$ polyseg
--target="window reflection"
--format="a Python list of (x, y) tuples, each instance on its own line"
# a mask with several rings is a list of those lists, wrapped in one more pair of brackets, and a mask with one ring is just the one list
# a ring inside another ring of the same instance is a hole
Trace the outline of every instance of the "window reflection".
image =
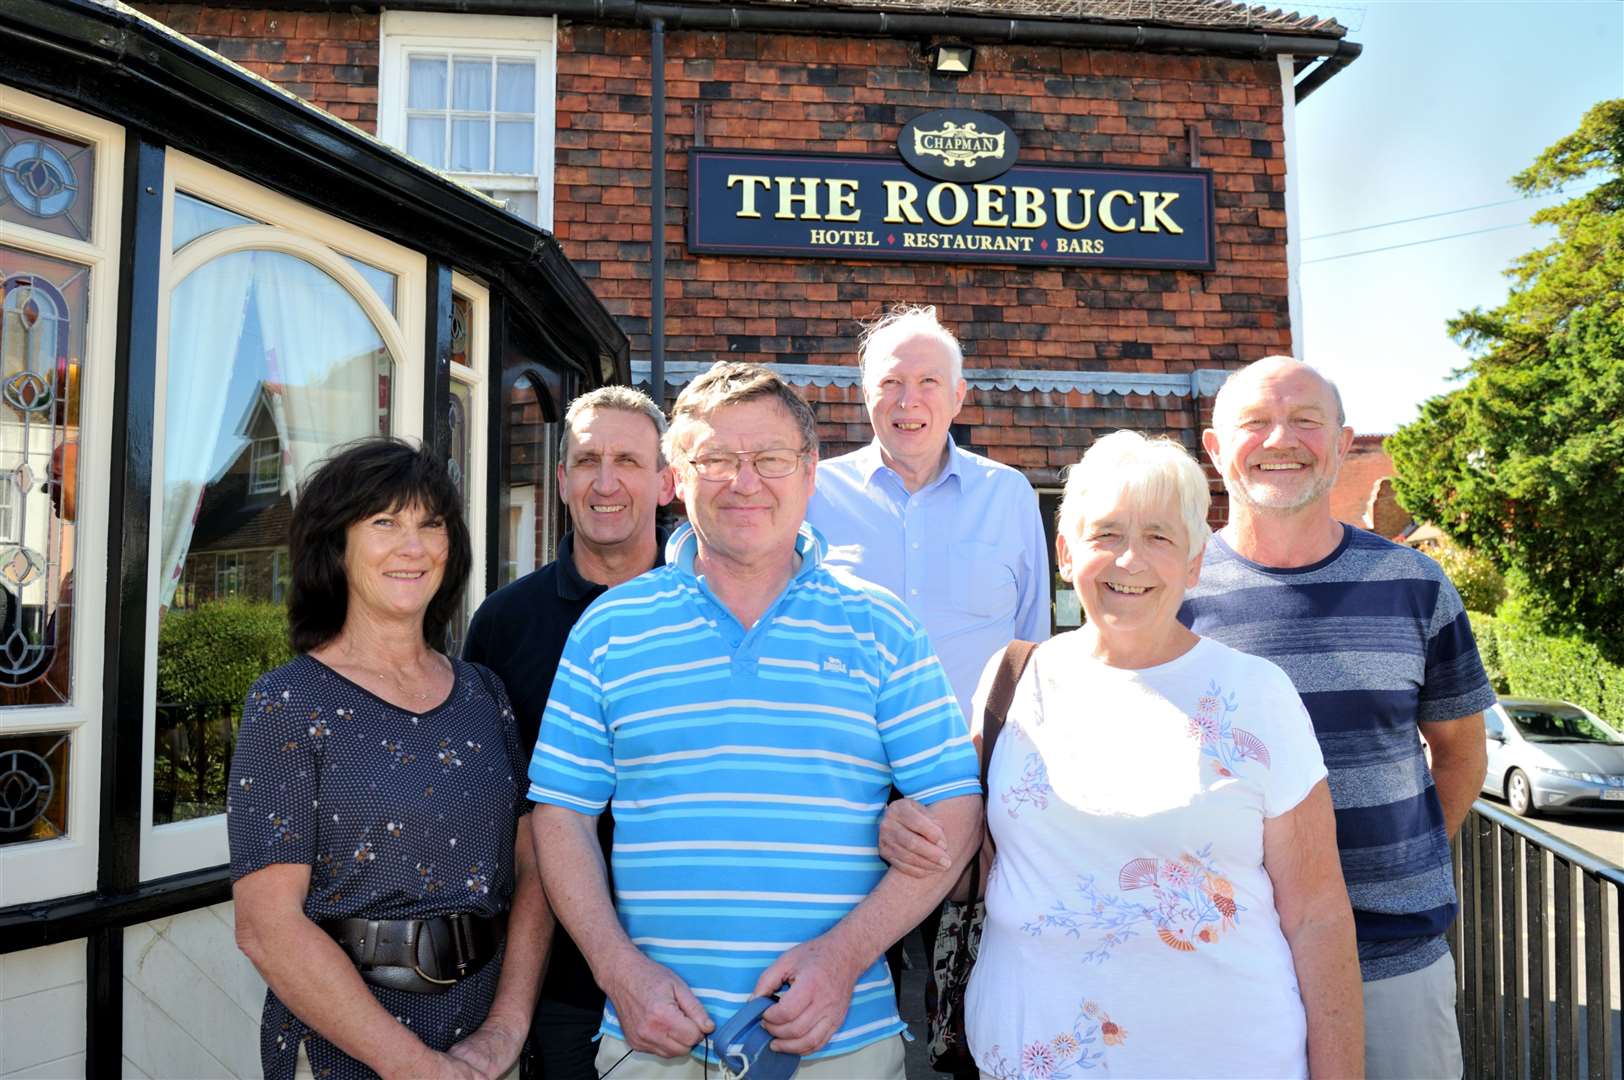
[(189, 275), (172, 290), (165, 417), (160, 603), (164, 605), (159, 637), (154, 822), (159, 824), (223, 812), (223, 783), (242, 701), (253, 678), (288, 659), (284, 602), (288, 528), (298, 484), (341, 443), (389, 430), (392, 359), (382, 338), (359, 304), (331, 275), (306, 260), (281, 252), (254, 250), (221, 255)]
[[(471, 385), (452, 377), (448, 410), (449, 454), (448, 469), (460, 494), (464, 519), (471, 530), (474, 526), (472, 507), (472, 485), (470, 477), (470, 422), (473, 391)], [(447, 653), (460, 654), (467, 625), (472, 615), (469, 592), (465, 591), (461, 611), (448, 630)]]
[(0, 246), (0, 491), (0, 663), (0, 705), (57, 705), (71, 701), (72, 598), (74, 593), (75, 520), (77, 515), (80, 359), (83, 353), (89, 270), (82, 265)]
[(365, 279), (390, 313), (399, 315), (396, 307), (397, 275), (350, 256), (344, 256), (345, 260)]
[(559, 424), (546, 422), (542, 393), (530, 376), (522, 374), (508, 392), (505, 411), (507, 459), (504, 463), (501, 560), (498, 585), (506, 584), (553, 560), (560, 521), (554, 482)]
[(259, 224), (256, 220), (181, 192), (176, 192), (173, 203), (171, 226), (171, 250), (176, 252), (195, 239), (229, 228)]
[(1064, 492), (1039, 490), (1038, 495), (1051, 563), (1051, 633), (1057, 633), (1082, 626), (1084, 617), (1079, 598), (1072, 585), (1061, 573), (1055, 558), (1055, 545), (1058, 526), (1058, 509)]

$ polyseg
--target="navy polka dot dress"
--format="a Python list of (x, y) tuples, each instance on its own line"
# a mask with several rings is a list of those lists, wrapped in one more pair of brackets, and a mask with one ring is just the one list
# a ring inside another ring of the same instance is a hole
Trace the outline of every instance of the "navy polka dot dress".
[[(275, 863), (306, 864), (313, 870), (304, 913), (315, 922), (351, 917), (401, 919), (464, 912), (490, 916), (507, 910), (513, 889), (513, 847), (518, 815), (527, 808), (526, 756), (518, 745), (513, 715), (500, 681), (482, 667), (453, 658), (454, 687), (443, 705), (416, 714), (381, 699), (306, 655), (258, 679), (247, 699), (231, 769), (227, 806), (233, 881)], [(472, 976), (437, 996), (366, 987), (395, 1019), (431, 1048), (443, 1051), (478, 1028), (494, 1000), (501, 964), (499, 955)], [(302, 1040), (316, 1077), (337, 1080), (376, 1075), (314, 1033), (268, 990), (261, 1028), (262, 1063), (268, 1080), (292, 1078)]]

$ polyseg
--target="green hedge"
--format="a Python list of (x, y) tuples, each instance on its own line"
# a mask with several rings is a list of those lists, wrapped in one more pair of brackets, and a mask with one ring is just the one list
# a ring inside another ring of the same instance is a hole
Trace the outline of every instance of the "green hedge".
[(1607, 662), (1597, 648), (1576, 638), (1547, 635), (1515, 618), (1499, 618), (1472, 611), (1469, 615), (1482, 659), (1498, 692), (1511, 696), (1555, 698), (1570, 701), (1590, 709), (1615, 728), (1624, 727), (1624, 668)]
[(257, 677), (291, 660), (286, 611), (284, 605), (236, 598), (226, 598), (203, 603), (194, 610), (166, 612), (160, 629), (157, 679), (158, 701), (168, 703), (205, 703), (232, 702), (240, 705)]
[(153, 806), (154, 822), (170, 823), (224, 812), (229, 765), (243, 702), (257, 677), (291, 659), (285, 607), (236, 597), (204, 602), (195, 609), (165, 613), (159, 635)]

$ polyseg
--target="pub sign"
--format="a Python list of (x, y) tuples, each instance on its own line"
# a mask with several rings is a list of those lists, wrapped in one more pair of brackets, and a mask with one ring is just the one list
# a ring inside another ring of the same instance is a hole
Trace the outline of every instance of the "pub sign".
[(1209, 170), (1181, 168), (1103, 168), (1017, 163), (1018, 141), (1007, 125), (988, 114), (944, 109), (915, 118), (901, 129), (898, 158), (697, 148), (690, 152), (688, 246), (694, 252), (814, 257), (1211, 270), (1214, 264), (1212, 175)]

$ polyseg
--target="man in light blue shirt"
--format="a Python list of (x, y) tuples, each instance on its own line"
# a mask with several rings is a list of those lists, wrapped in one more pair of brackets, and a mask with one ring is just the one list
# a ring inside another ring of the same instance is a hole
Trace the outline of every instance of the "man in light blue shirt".
[[(975, 754), (949, 684), (920, 624), (889, 592), (822, 564), (820, 538), (802, 524), (818, 466), (813, 410), (769, 368), (723, 362), (691, 383), (676, 401), (664, 444), (689, 521), (669, 542), (666, 565), (605, 592), (570, 630), (529, 770), (535, 833), (549, 899), (609, 998), (595, 1069), (631, 1080), (700, 1080), (715, 1075), (714, 1031), (750, 999), (790, 986), (762, 1017), (775, 1049), (801, 1056), (801, 1080), (904, 1080), (903, 1030), (880, 954), (946, 894), (952, 875), (920, 879), (887, 869), (877, 853), (878, 824), (893, 787), (924, 804), (956, 863), (966, 862), (978, 836), (981, 807)], [(615, 819), (611, 896), (595, 821), (609, 803)]]
[(1049, 558), (1036, 494), (1019, 471), (956, 446), (948, 431), (967, 396), (959, 342), (937, 319), (934, 307), (898, 307), (865, 333), (860, 351), (864, 398), (876, 439), (868, 447), (821, 463), (807, 519), (829, 543), (826, 562), (895, 592), (922, 621), (967, 716), (971, 697), (986, 661), (1013, 638), (1041, 641), (1049, 637)]

